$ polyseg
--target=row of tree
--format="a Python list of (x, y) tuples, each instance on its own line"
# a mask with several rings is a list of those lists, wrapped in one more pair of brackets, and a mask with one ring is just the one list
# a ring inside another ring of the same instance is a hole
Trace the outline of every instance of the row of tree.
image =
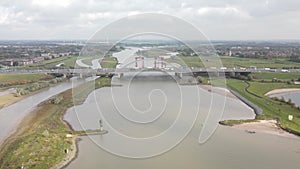
[(55, 84), (63, 81), (65, 79), (63, 78), (57, 78), (53, 79), (49, 81), (44, 81), (33, 83), (29, 85), (23, 86), (25, 87), (20, 87), (16, 88), (15, 95), (17, 97), (29, 94), (29, 93), (39, 90), (43, 88), (49, 87), (51, 84)]

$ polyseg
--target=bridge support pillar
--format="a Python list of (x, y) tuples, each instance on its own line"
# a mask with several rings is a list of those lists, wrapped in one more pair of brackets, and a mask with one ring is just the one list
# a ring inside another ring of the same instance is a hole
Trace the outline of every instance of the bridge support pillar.
[(122, 78), (124, 74), (125, 73), (117, 73), (117, 77), (120, 78)]
[(184, 73), (180, 72), (181, 73), (175, 72), (175, 76), (179, 77), (181, 80), (183, 76), (183, 74)]

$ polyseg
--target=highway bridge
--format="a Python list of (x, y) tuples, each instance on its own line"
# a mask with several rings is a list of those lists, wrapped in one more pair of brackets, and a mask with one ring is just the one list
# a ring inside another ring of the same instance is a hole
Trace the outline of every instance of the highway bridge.
[(89, 76), (93, 75), (102, 76), (111, 76), (116, 75), (121, 76), (126, 73), (132, 72), (155, 71), (159, 71), (169, 73), (173, 73), (179, 76), (179, 77), (186, 74), (197, 76), (202, 75), (221, 75), (219, 74), (227, 75), (231, 73), (239, 73), (245, 75), (256, 72), (299, 72), (300, 74), (300, 69), (273, 69), (259, 68), (255, 69), (235, 68), (195, 68), (182, 67), (178, 68), (117, 68), (119, 69), (113, 68), (90, 69), (89, 68), (73, 69), (54, 69), (48, 70), (50, 69), (27, 70), (15, 70), (11, 69), (5, 70), (0, 70), (0, 74), (53, 74), (69, 76)]

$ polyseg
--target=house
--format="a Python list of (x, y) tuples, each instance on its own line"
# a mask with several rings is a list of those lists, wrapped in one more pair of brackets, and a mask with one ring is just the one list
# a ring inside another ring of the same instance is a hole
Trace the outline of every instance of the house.
[(4, 59), (6, 60), (1, 60), (0, 62), (2, 65), (9, 66), (13, 66), (14, 62), (14, 60), (12, 59)]

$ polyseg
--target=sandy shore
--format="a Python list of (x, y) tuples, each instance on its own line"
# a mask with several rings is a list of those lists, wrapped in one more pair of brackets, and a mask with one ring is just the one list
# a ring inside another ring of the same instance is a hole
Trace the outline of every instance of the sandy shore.
[(232, 126), (232, 128), (243, 130), (246, 132), (253, 133), (265, 133), (280, 136), (291, 138), (300, 139), (299, 137), (283, 130), (279, 127), (276, 125), (276, 121), (274, 120), (258, 120), (260, 121), (245, 123)]
[(287, 88), (285, 89), (277, 89), (270, 91), (265, 94), (265, 96), (269, 96), (269, 95), (282, 93), (289, 92), (300, 92), (300, 88)]

